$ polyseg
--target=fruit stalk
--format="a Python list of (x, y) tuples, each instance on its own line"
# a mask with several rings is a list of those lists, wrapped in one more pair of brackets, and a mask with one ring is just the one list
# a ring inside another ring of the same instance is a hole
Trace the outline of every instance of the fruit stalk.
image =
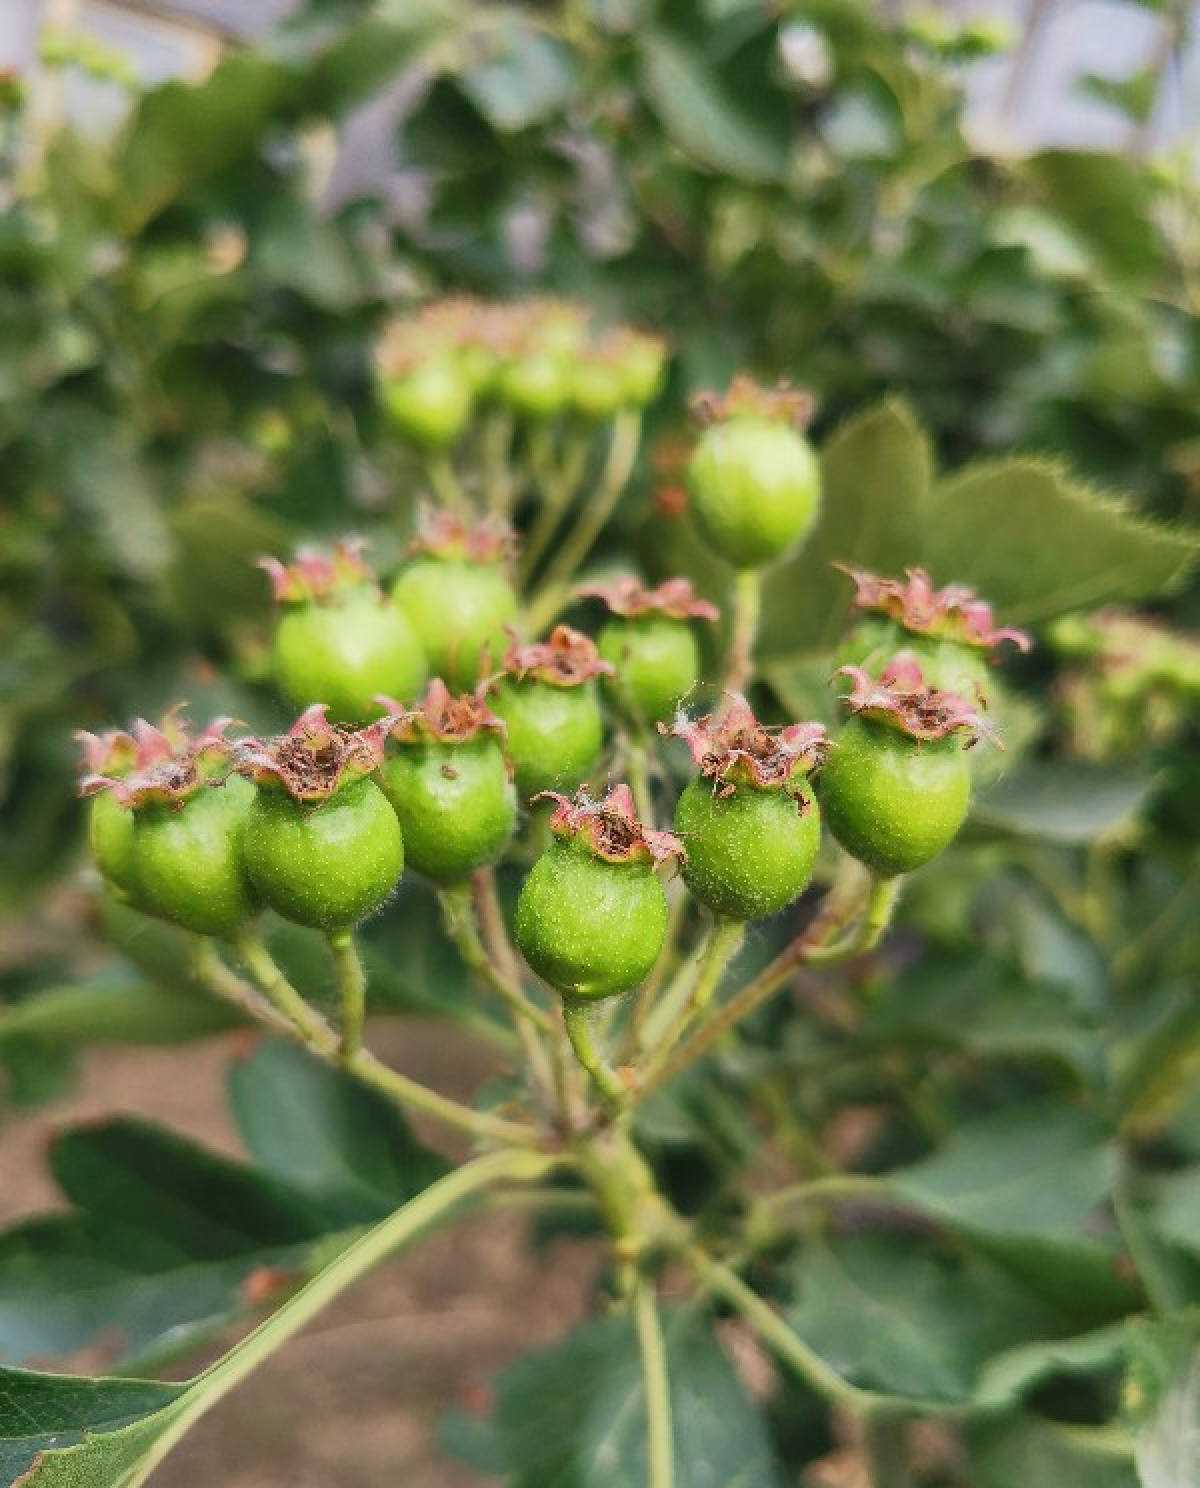
[(341, 1034), (340, 1057), (348, 1062), (361, 1049), (365, 1017), (366, 977), (351, 929), (345, 929), (329, 933), (327, 938), (333, 957), (341, 1011)]
[(623, 409), (615, 416), (606, 464), (596, 491), (583, 508), (575, 525), (562, 541), (548, 568), (542, 585), (530, 602), (527, 615), (530, 633), (538, 634), (558, 615), (570, 593), (570, 580), (609, 519), (633, 470), (640, 440), (641, 414), (634, 409)]
[(647, 1417), (647, 1488), (673, 1488), (674, 1472), (673, 1428), (666, 1353), (654, 1286), (648, 1278), (639, 1276), (633, 1294), (633, 1313), (638, 1339)]
[(726, 692), (743, 693), (754, 675), (754, 653), (760, 619), (762, 595), (762, 577), (759, 569), (746, 569), (738, 572), (735, 582), (730, 653), (724, 685)]
[(579, 1063), (589, 1075), (607, 1104), (617, 1111), (628, 1101), (629, 1091), (619, 1075), (608, 1063), (597, 1047), (595, 1039), (597, 1016), (603, 1017), (603, 1011), (592, 1003), (563, 997), (564, 1023), (572, 1048)]

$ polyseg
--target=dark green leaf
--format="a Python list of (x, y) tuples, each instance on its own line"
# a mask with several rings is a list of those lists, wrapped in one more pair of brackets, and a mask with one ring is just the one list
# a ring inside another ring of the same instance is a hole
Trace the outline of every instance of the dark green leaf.
[(1064, 1426), (1032, 1416), (1019, 1415), (975, 1427), (968, 1436), (972, 1488), (1013, 1488), (1017, 1483), (1057, 1488), (1139, 1488), (1136, 1473), (1127, 1453), (1115, 1448), (1108, 1437), (1085, 1429)]
[(1039, 837), (1062, 843), (1087, 843), (1130, 820), (1143, 806), (1154, 786), (1154, 779), (1142, 771), (1115, 766), (1095, 765), (1082, 761), (1027, 761), (980, 795), (972, 806), (972, 822), (1019, 835)]
[(0, 1013), (0, 1044), (22, 1037), (52, 1038), (61, 1044), (168, 1044), (182, 1042), (234, 1027), (244, 1021), (236, 1011), (212, 997), (188, 991), (172, 991), (128, 976), (109, 974), (87, 982), (39, 991)]
[(700, 52), (687, 42), (660, 31), (651, 31), (638, 38), (638, 53), (641, 85), (647, 101), (673, 142), (699, 164), (747, 181), (775, 181), (783, 178), (788, 161), (786, 144), (763, 129), (753, 117), (727, 96), (720, 79)]
[(1156, 227), (1153, 206), (1155, 190), (1151, 176), (1134, 161), (1111, 153), (1059, 150), (1040, 153), (1027, 162), (1027, 169), (1057, 215), (1072, 225), (1113, 276), (1140, 286), (1152, 282), (1162, 263), (1162, 247)]
[(995, 605), (1006, 621), (1021, 623), (1046, 619), (1070, 610), (1160, 594), (1178, 585), (1194, 564), (1200, 545), (1193, 534), (1146, 522), (1112, 497), (1105, 497), (1076, 480), (1052, 462), (1022, 457), (977, 463), (936, 485), (927, 511), (924, 558), (938, 582), (954, 580), (972, 584)]
[[(628, 1317), (618, 1316), (585, 1325), (558, 1345), (525, 1358), (509, 1368), (498, 1381), (492, 1438), (510, 1488), (612, 1488), (616, 1484), (640, 1484), (646, 1480), (646, 1433), (641, 1374), (636, 1340)], [(664, 1316), (675, 1440), (675, 1481), (679, 1488), (778, 1488), (781, 1482), (763, 1422), (707, 1327), (688, 1314)]]
[(373, 1091), (315, 1059), (297, 1045), (275, 1041), (262, 1043), (251, 1058), (230, 1066), (230, 1102), (244, 1145), (262, 1169), (312, 1197), (346, 1225), (381, 1218), (446, 1172), (446, 1163), (415, 1140), (397, 1107)]

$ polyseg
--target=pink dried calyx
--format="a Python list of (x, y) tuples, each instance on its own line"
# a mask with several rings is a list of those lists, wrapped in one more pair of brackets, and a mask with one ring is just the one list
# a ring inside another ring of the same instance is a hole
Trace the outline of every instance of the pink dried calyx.
[(907, 568), (905, 581), (884, 578), (854, 566), (839, 563), (834, 565), (850, 577), (855, 585), (854, 605), (857, 609), (883, 614), (908, 631), (985, 650), (992, 650), (1006, 640), (1025, 653), (1031, 648), (1031, 639), (1024, 631), (1010, 627), (995, 627), (991, 606), (966, 585), (950, 585), (937, 590), (925, 568)]
[(582, 841), (593, 855), (612, 863), (651, 862), (656, 866), (673, 861), (682, 862), (686, 856), (682, 843), (672, 833), (647, 828), (638, 820), (632, 794), (628, 785), (620, 784), (611, 788), (602, 801), (594, 801), (582, 790), (573, 799), (556, 792), (541, 792), (533, 801), (552, 800), (557, 804), (549, 819), (550, 829), (559, 837)]
[(397, 719), (390, 714), (357, 731), (339, 727), (328, 721), (326, 704), (315, 704), (306, 709), (287, 732), (269, 740), (250, 738), (239, 742), (233, 759), (237, 772), (261, 786), (283, 790), (300, 802), (318, 803), (328, 799), (342, 788), (374, 773), (383, 761), (385, 741)]
[(314, 547), (305, 547), (298, 550), (291, 564), (285, 564), (270, 556), (259, 558), (258, 565), (269, 575), (275, 601), (280, 604), (294, 605), (325, 602), (366, 586), (378, 591), (377, 578), (362, 556), (365, 543), (361, 538), (349, 537), (339, 541), (328, 551)]
[(759, 790), (785, 790), (795, 787), (822, 764), (829, 746), (825, 728), (819, 723), (799, 723), (772, 729), (759, 723), (745, 698), (735, 693), (720, 711), (691, 722), (681, 715), (672, 726), (658, 725), (664, 735), (684, 739), (702, 776), (713, 781), (718, 794), (728, 796), (740, 785)]
[(419, 744), (429, 742), (460, 744), (475, 738), (481, 733), (490, 731), (503, 740), (506, 734), (506, 724), (489, 710), (486, 700), (486, 683), (481, 684), (474, 692), (453, 695), (440, 678), (433, 678), (429, 684), (424, 698), (418, 707), (407, 709), (390, 697), (380, 694), (374, 700), (393, 719), (389, 737), (400, 744)]
[(919, 661), (911, 652), (902, 652), (893, 658), (876, 681), (861, 667), (843, 665), (836, 674), (850, 676), (853, 691), (842, 698), (852, 713), (890, 727), (917, 741), (935, 741), (961, 734), (964, 748), (971, 748), (983, 738), (1000, 746), (999, 738), (974, 705), (957, 694), (929, 687), (925, 682)]
[(601, 659), (591, 638), (565, 624), (558, 624), (545, 642), (523, 643), (514, 636), (503, 658), (502, 674), (520, 681), (532, 679), (562, 688), (579, 686), (601, 675), (613, 675), (615, 670), (611, 664)]
[(491, 517), (472, 521), (446, 509), (424, 506), (419, 512), (417, 530), (409, 545), (409, 554), (482, 564), (508, 562), (515, 555), (516, 541), (512, 528), (500, 518)]
[[(100, 736), (81, 733), (77, 736), (83, 744), (86, 772), (80, 780), (79, 795), (86, 797), (107, 791), (122, 805), (131, 809), (153, 804), (179, 808), (201, 788), (220, 783), (230, 774), (234, 747), (224, 736), (233, 721), (224, 717), (214, 720), (193, 740), (179, 716), (180, 707), (170, 710), (159, 728), (139, 718), (130, 734), (117, 731)], [(103, 768), (91, 769), (93, 760)]]
[(613, 613), (625, 617), (637, 617), (649, 614), (656, 614), (679, 620), (700, 619), (713, 622), (719, 619), (720, 611), (714, 604), (696, 595), (689, 579), (672, 577), (654, 588), (646, 587), (634, 576), (625, 576), (604, 584), (595, 584), (582, 587), (577, 591), (580, 597), (600, 598)]
[(815, 401), (810, 391), (793, 387), (783, 381), (768, 389), (745, 374), (737, 374), (723, 396), (709, 390), (693, 396), (690, 406), (694, 418), (704, 426), (741, 416), (753, 416), (787, 424), (801, 430), (807, 428), (815, 410)]

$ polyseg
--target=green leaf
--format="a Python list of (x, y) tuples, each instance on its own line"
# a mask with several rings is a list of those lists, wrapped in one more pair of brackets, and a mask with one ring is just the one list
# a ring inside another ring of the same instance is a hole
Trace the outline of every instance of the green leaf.
[(911, 1234), (848, 1234), (804, 1248), (790, 1274), (797, 1298), (787, 1314), (794, 1329), (844, 1377), (855, 1384), (896, 1396), (954, 1404), (968, 1403), (980, 1388), (987, 1360), (1004, 1351), (1073, 1332), (1073, 1320), (984, 1257)]
[(887, 1042), (901, 1042), (919, 1050), (953, 1048), (994, 1060), (1034, 1059), (1058, 1062), (1086, 1083), (1097, 1083), (1104, 1070), (1101, 1022), (1075, 1008), (1059, 986), (1026, 978), (1019, 967), (995, 957), (963, 952), (927, 957), (892, 982), (869, 1011), (862, 1030), (866, 1037)]
[(502, 12), (485, 27), (462, 38), (463, 51), (469, 60), (458, 75), (459, 86), (494, 128), (502, 132), (514, 132), (544, 121), (563, 108), (574, 92), (578, 76), (573, 56), (565, 46), (517, 11)]
[(118, 199), (125, 229), (132, 234), (190, 185), (202, 182), (256, 148), (262, 132), (296, 88), (296, 75), (282, 64), (253, 51), (233, 51), (201, 85), (172, 81), (146, 92), (129, 121), (115, 161), (121, 184)]
[(891, 1186), (923, 1210), (976, 1230), (986, 1229), (1011, 1234), (1069, 1235), (1079, 1232), (1108, 1194), (1115, 1178), (1115, 1162), (1104, 1123), (1085, 1111), (1060, 1103), (1042, 1102), (1004, 1110), (961, 1125), (932, 1157), (889, 1176)]
[[(510, 1488), (604, 1488), (647, 1481), (646, 1426), (641, 1371), (635, 1334), (627, 1316), (614, 1316), (583, 1326), (558, 1345), (519, 1360), (497, 1380), (495, 1409), (487, 1444), (500, 1463)], [(663, 1316), (675, 1446), (675, 1481), (679, 1488), (781, 1488), (781, 1479), (762, 1420), (707, 1326), (688, 1311)]]
[[(932, 455), (929, 441), (906, 403), (894, 398), (843, 423), (821, 450), (822, 508), (817, 527), (797, 557), (767, 575), (760, 649), (765, 653), (828, 651), (845, 629), (854, 586), (831, 566), (844, 561), (884, 573), (897, 573), (907, 564), (920, 561), (925, 506), (932, 478)], [(768, 679), (775, 685), (779, 670), (768, 668)]]
[(745, 112), (726, 93), (723, 84), (700, 51), (688, 43), (662, 31), (649, 31), (638, 39), (639, 77), (645, 99), (676, 146), (702, 166), (748, 181), (769, 182), (782, 179), (788, 168), (787, 144), (764, 130), (750, 113)]
[(1133, 285), (1149, 285), (1155, 278), (1163, 264), (1163, 247), (1155, 223), (1155, 187), (1152, 175), (1137, 162), (1122, 156), (1083, 150), (1046, 151), (1032, 157), (1024, 166), (1057, 216), (1071, 225), (1112, 275)]
[(924, 560), (938, 582), (961, 581), (975, 586), (1009, 623), (1045, 620), (1070, 610), (1161, 594), (1180, 584), (1195, 562), (1200, 543), (1194, 534), (1146, 522), (1115, 498), (1103, 496), (1073, 478), (1055, 462), (1021, 457), (978, 462), (936, 484), (926, 513)]
[(61, 1044), (174, 1044), (238, 1026), (244, 1021), (237, 1011), (209, 996), (186, 991), (172, 991), (126, 975), (106, 974), (82, 983), (45, 989), (0, 1012), (0, 1043), (28, 1036), (51, 1039)]
[(230, 1103), (243, 1143), (261, 1169), (309, 1196), (347, 1224), (376, 1220), (444, 1174), (447, 1164), (415, 1140), (400, 1111), (378, 1093), (342, 1075), (295, 1044), (271, 1041), (262, 1043), (251, 1058), (231, 1065), (229, 1077)]
[(1017, 1415), (973, 1428), (968, 1437), (972, 1488), (1012, 1488), (1021, 1483), (1043, 1488), (1139, 1488), (1129, 1453), (1128, 1443), (1119, 1437), (1115, 1442), (1107, 1432), (1064, 1426), (1030, 1415)]
[(972, 823), (1020, 836), (1031, 836), (1068, 844), (1080, 844), (1092, 841), (1135, 817), (1154, 789), (1154, 778), (1142, 771), (1078, 761), (1037, 760), (1022, 763), (1017, 769), (981, 794), (972, 805)]
[(188, 1428), (340, 1293), (380, 1260), (412, 1241), (492, 1181), (536, 1176), (538, 1160), (520, 1155), (492, 1154), (475, 1160), (439, 1182), (354, 1241), (255, 1331), (201, 1374), (179, 1386), (104, 1379), (93, 1381), (0, 1368), (0, 1466), (4, 1488), (49, 1488), (138, 1488)]
[(1200, 1416), (1200, 1313), (1194, 1309), (1174, 1317), (1140, 1321), (1131, 1330), (1131, 1359), (1122, 1402), (1136, 1426), (1134, 1452), (1141, 1488), (1175, 1488), (1200, 1482), (1200, 1435), (1196, 1424)]

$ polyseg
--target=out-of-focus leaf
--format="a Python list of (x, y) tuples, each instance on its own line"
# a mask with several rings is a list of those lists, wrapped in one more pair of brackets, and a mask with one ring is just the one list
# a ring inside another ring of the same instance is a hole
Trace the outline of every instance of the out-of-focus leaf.
[(838, 91), (829, 107), (822, 115), (818, 126), (822, 139), (834, 154), (844, 160), (885, 160), (895, 156), (904, 144), (903, 115), (897, 98), (880, 78), (868, 74), (852, 86)]
[(979, 795), (972, 804), (972, 823), (1021, 836), (1031, 836), (1069, 844), (1087, 843), (1132, 819), (1145, 803), (1154, 787), (1154, 779), (1143, 771), (1078, 761), (1038, 761), (1027, 762)]
[(502, 13), (462, 39), (466, 60), (458, 75), (459, 86), (496, 130), (515, 133), (558, 112), (570, 98), (576, 86), (576, 67), (571, 53), (560, 41), (537, 26), (531, 18), (515, 10)]
[(662, 31), (650, 31), (638, 38), (639, 73), (644, 96), (674, 143), (700, 165), (748, 181), (775, 181), (783, 177), (787, 167), (787, 145), (761, 128), (754, 118), (727, 96), (718, 75), (709, 66), (704, 56), (689, 43)]
[(1070, 1335), (1076, 1322), (986, 1258), (907, 1233), (849, 1234), (804, 1248), (791, 1273), (796, 1299), (787, 1314), (794, 1329), (837, 1371), (851, 1382), (895, 1396), (963, 1405), (977, 1393), (988, 1361), (1008, 1350)]
[(286, 66), (254, 51), (237, 51), (229, 55), (202, 84), (169, 81), (145, 94), (129, 121), (116, 165), (122, 187), (118, 199), (124, 226), (132, 234), (188, 186), (203, 181), (255, 149), (269, 120), (296, 89), (296, 76)]
[(967, 1437), (973, 1488), (1012, 1488), (1016, 1484), (1053, 1484), (1053, 1488), (1139, 1488), (1130, 1453), (1104, 1433), (1056, 1424), (1035, 1415), (1007, 1416), (972, 1428)]
[(1053, 150), (1034, 155), (1024, 166), (1056, 214), (1073, 226), (1111, 274), (1136, 286), (1152, 283), (1162, 264), (1163, 249), (1155, 224), (1153, 183), (1149, 174), (1133, 161), (1119, 155), (1087, 151)]
[(416, 1141), (397, 1108), (371, 1089), (347, 1079), (294, 1044), (272, 1041), (262, 1043), (251, 1058), (232, 1064), (229, 1077), (230, 1103), (243, 1143), (260, 1168), (310, 1196), (347, 1224), (377, 1220), (445, 1173), (446, 1163)]
[[(637, 1342), (628, 1316), (617, 1316), (583, 1326), (558, 1345), (523, 1358), (504, 1372), (496, 1383), (496, 1402), (487, 1444), (511, 1488), (544, 1488), (551, 1483), (578, 1488), (601, 1488), (645, 1482), (647, 1469), (645, 1406)], [(684, 1315), (666, 1312), (664, 1322), (675, 1444), (675, 1478), (682, 1488), (731, 1488), (738, 1484), (779, 1488), (782, 1482), (763, 1421), (706, 1325)]]
[(208, 994), (181, 989), (175, 991), (115, 972), (77, 983), (42, 990), (0, 1011), (0, 1047), (15, 1039), (38, 1037), (69, 1045), (112, 1044), (156, 1045), (183, 1042), (237, 1026), (244, 1021), (235, 1009)]
[(1007, 1060), (1022, 1059), (1045, 1060), (1060, 1064), (1085, 1083), (1096, 1083), (1104, 1072), (1103, 1027), (1099, 1018), (1079, 1009), (1059, 986), (1028, 980), (1017, 966), (999, 958), (964, 952), (927, 957), (893, 981), (867, 1013), (862, 1032), (868, 1037), (905, 1043), (918, 1050), (959, 1048), (986, 1059)]
[(1200, 542), (1193, 533), (1152, 524), (1133, 514), (1125, 504), (1089, 489), (1052, 462), (1022, 457), (977, 463), (936, 484), (925, 515), (924, 559), (938, 582), (960, 581), (972, 584), (993, 603), (1007, 622), (1022, 623), (1047, 619), (1070, 610), (1160, 594), (1180, 584), (1195, 562)]
[(1122, 1401), (1135, 1426), (1135, 1459), (1141, 1488), (1177, 1488), (1200, 1481), (1200, 1312), (1194, 1309), (1176, 1317), (1143, 1321), (1131, 1329), (1131, 1360)]
[[(887, 574), (899, 573), (906, 564), (920, 561), (924, 530), (924, 517), (932, 476), (932, 456), (929, 441), (906, 403), (892, 399), (849, 420), (828, 440), (821, 452), (821, 512), (817, 527), (797, 557), (770, 572), (766, 584), (760, 649), (767, 654), (828, 650), (844, 630), (853, 594), (851, 581), (831, 567), (841, 561)], [(777, 672), (785, 663), (772, 662)]]

